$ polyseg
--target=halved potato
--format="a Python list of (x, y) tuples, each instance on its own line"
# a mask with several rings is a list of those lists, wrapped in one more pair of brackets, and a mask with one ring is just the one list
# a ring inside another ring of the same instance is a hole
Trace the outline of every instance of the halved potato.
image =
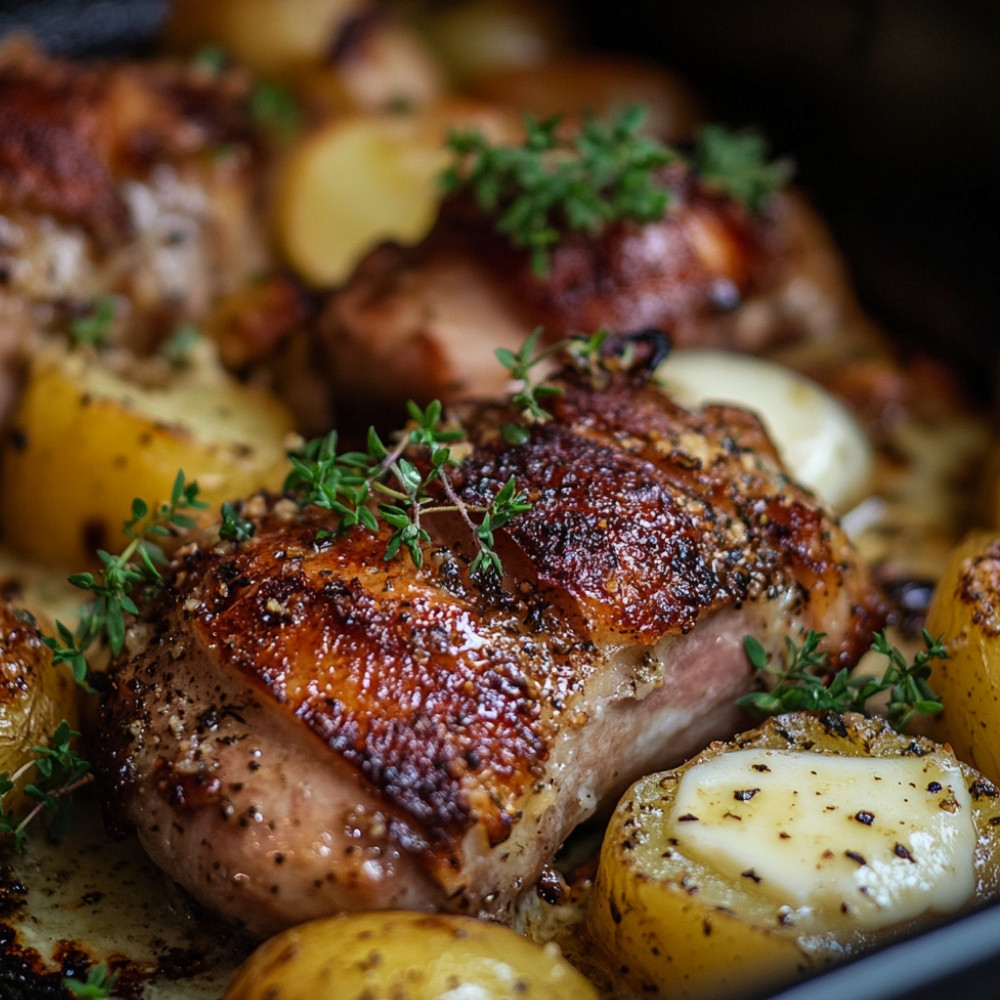
[(371, 0), (208, 0), (173, 0), (165, 30), (165, 38), (167, 46), (183, 52), (193, 52), (207, 45), (219, 45), (237, 61), (266, 76), (281, 75), (305, 62), (319, 62), (331, 48), (344, 21), (373, 6)]
[(226, 992), (224, 1000), (364, 1000), (382, 998), (397, 1000), (437, 1000), (444, 997), (474, 997), (478, 1000), (596, 1000), (598, 994), (582, 974), (572, 967), (554, 947), (538, 946), (505, 927), (468, 917), (410, 912), (378, 912), (336, 916), (294, 927), (265, 942), (246, 962)]
[(321, 122), (335, 115), (363, 111), (375, 113), (393, 109), (422, 107), (442, 99), (446, 89), (441, 68), (418, 36), (399, 20), (384, 16), (361, 23), (350, 35), (350, 44), (338, 47), (334, 56), (323, 61), (305, 64), (289, 78), (296, 95), (312, 121)]
[(24, 785), (38, 780), (39, 776), (31, 767), (22, 773), (21, 768), (35, 757), (32, 747), (36, 745), (48, 746), (55, 729), (64, 719), (73, 730), (79, 725), (79, 689), (67, 667), (53, 665), (51, 651), (43, 642), (39, 628), (30, 616), (4, 599), (0, 599), (0, 771), (15, 779), (14, 788), (2, 798), (5, 813), (18, 812), (27, 804), (23, 792)]
[(970, 533), (953, 551), (936, 587), (927, 616), (926, 627), (933, 637), (942, 637), (949, 657), (934, 663), (930, 683), (945, 707), (940, 715), (928, 723), (928, 731), (934, 738), (949, 742), (961, 758), (967, 760), (995, 781), (1000, 781), (1000, 534), (984, 530)]
[(677, 770), (642, 778), (622, 799), (607, 830), (584, 927), (637, 996), (731, 1000), (778, 987), (991, 898), (1000, 888), (1000, 792), (989, 780), (929, 739), (894, 733), (884, 721), (850, 715), (799, 713), (777, 717), (725, 744), (715, 744)]
[(4, 541), (23, 556), (77, 570), (93, 563), (97, 548), (113, 551), (125, 544), (119, 527), (129, 515), (133, 498), (140, 497), (152, 506), (168, 499), (179, 469), (189, 481), (198, 480), (200, 497), (216, 508), (205, 515), (215, 517), (219, 503), (264, 487), (279, 488), (286, 472), (285, 440), (293, 425), (284, 406), (265, 391), (240, 384), (210, 359), (185, 371), (169, 371), (161, 381), (139, 381), (105, 367), (95, 355), (54, 350), (35, 358), (21, 399), (3, 443), (3, 490), (0, 499), (0, 520)]
[(462, 101), (440, 103), (410, 114), (350, 115), (335, 120), (303, 140), (289, 153), (277, 188), (275, 224), (278, 240), (290, 264), (307, 281), (321, 287), (335, 286), (347, 278), (363, 254), (385, 240), (412, 245), (424, 237), (433, 225), (440, 201), (439, 175), (450, 160), (444, 145), (449, 129), (472, 125), (495, 137), (510, 135), (515, 127), (511, 116), (488, 105)]

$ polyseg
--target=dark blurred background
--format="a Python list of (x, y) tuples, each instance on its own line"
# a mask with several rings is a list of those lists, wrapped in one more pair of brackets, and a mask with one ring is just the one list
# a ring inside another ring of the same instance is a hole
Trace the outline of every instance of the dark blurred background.
[(994, 0), (710, 0), (677, 4), (666, 0), (632, 0), (626, 4), (579, 3), (590, 36), (608, 47), (654, 55), (686, 77), (705, 96), (714, 115), (733, 124), (761, 124), (778, 152), (796, 159), (799, 180), (822, 210), (846, 255), (864, 301), (896, 334), (956, 361), (984, 394), (993, 390), (1000, 347), (995, 300), (1000, 283), (1000, 5)]
[[(669, 0), (562, 0), (581, 26), (581, 37), (603, 47), (655, 57), (681, 73), (705, 97), (713, 116), (733, 124), (758, 124), (770, 135), (776, 152), (796, 159), (799, 181), (824, 213), (849, 261), (863, 301), (897, 336), (958, 363), (982, 394), (991, 393), (1000, 367), (994, 303), (1000, 252), (1000, 3), (992, 0), (704, 0), (679, 4)], [(0, 0), (0, 33), (14, 24), (30, 24), (58, 50), (102, 54), (141, 43), (156, 34), (168, 0)]]

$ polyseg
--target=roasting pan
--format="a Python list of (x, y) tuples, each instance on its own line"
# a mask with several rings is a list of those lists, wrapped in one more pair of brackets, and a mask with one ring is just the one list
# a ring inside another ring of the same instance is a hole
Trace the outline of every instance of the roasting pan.
[[(777, 151), (795, 158), (799, 183), (817, 204), (844, 252), (862, 300), (874, 316), (905, 341), (941, 357), (966, 377), (970, 391), (992, 406), (1000, 370), (995, 301), (1000, 250), (1000, 5), (984, 0), (962, 4), (933, 0), (707, 0), (692, 4), (632, 0), (627, 4), (564, 0), (584, 39), (600, 39), (602, 48), (653, 56), (684, 75), (705, 98), (715, 117), (734, 124), (758, 123), (769, 134)], [(994, 905), (777, 994), (776, 1000), (936, 1000), (957, 995), (967, 1000), (995, 1000), (1000, 994), (1000, 905)], [(0, 36), (15, 28), (28, 28), (53, 51), (82, 56), (141, 51), (157, 33), (169, 0), (0, 0)]]

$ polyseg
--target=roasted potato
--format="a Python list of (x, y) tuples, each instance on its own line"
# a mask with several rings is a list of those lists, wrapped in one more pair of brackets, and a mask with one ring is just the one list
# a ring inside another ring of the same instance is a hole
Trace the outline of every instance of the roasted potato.
[(2, 797), (5, 811), (16, 811), (23, 803), (23, 787), (39, 777), (32, 772), (22, 773), (21, 768), (34, 757), (32, 746), (47, 745), (58, 725), (64, 720), (74, 729), (79, 723), (79, 690), (67, 667), (53, 665), (51, 651), (43, 642), (39, 629), (32, 617), (6, 600), (0, 598), (0, 774), (4, 773), (14, 780), (14, 788)]
[(1000, 534), (983, 530), (971, 533), (954, 549), (944, 572), (937, 582), (925, 625), (933, 638), (942, 637), (949, 658), (934, 663), (930, 683), (945, 708), (929, 725), (929, 733), (937, 739), (949, 742), (959, 757), (968, 761), (995, 781), (1000, 781)]
[(449, 160), (443, 143), (451, 127), (474, 126), (493, 136), (509, 134), (511, 119), (501, 111), (471, 101), (444, 102), (411, 114), (347, 115), (314, 132), (289, 153), (277, 189), (275, 225), (278, 241), (289, 263), (306, 281), (321, 287), (335, 286), (347, 278), (362, 255), (384, 240), (393, 240), (404, 245), (417, 242), (427, 234), (437, 214), (440, 197), (438, 176)]
[(468, 917), (400, 912), (381, 912), (336, 916), (297, 926), (265, 942), (246, 962), (226, 992), (224, 1000), (432, 1000), (447, 996), (473, 996), (480, 1000), (525, 1000), (535, 997), (545, 1000), (596, 1000), (597, 995), (590, 983), (559, 954), (558, 949), (538, 946), (505, 927)]
[(383, 16), (359, 22), (350, 32), (350, 44), (337, 47), (333, 56), (322, 61), (304, 64), (289, 77), (289, 82), (310, 121), (321, 122), (335, 115), (356, 112), (377, 112), (402, 108), (413, 109), (427, 105), (443, 98), (446, 88), (440, 66), (418, 37), (396, 18)]
[(23, 556), (77, 570), (93, 562), (96, 548), (115, 550), (124, 539), (118, 532), (137, 495), (152, 505), (168, 500), (178, 470), (199, 483), (200, 497), (217, 509), (219, 503), (265, 487), (279, 488), (287, 470), (284, 442), (292, 424), (283, 405), (266, 392), (239, 384), (210, 359), (179, 372), (157, 365), (158, 380), (142, 380), (108, 369), (95, 355), (55, 350), (36, 357), (25, 389), (3, 443), (4, 489), (0, 498), (0, 521), (5, 542)]
[(337, 39), (343, 23), (373, 6), (371, 0), (196, 0), (173, 0), (165, 30), (166, 45), (176, 50), (190, 53), (208, 45), (220, 45), (237, 61), (266, 76), (280, 76), (307, 62), (320, 62)]
[(608, 828), (585, 920), (586, 932), (624, 975), (625, 995), (727, 1000), (784, 984), (990, 898), (1000, 886), (1000, 792), (990, 781), (930, 739), (896, 734), (884, 721), (853, 715), (803, 713), (778, 717), (724, 744), (715, 744), (677, 770), (642, 778), (622, 799)]

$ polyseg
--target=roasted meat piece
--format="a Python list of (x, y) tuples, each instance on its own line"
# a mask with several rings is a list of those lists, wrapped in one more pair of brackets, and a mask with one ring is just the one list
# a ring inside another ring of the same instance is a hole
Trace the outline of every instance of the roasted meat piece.
[(525, 442), (508, 445), (499, 429), (518, 415), (507, 403), (468, 406), (461, 415), (472, 449), (452, 478), (454, 493), (473, 510), (513, 475), (533, 506), (495, 534), (505, 574), (470, 574), (473, 535), (457, 513), (424, 520), (434, 536), (419, 570), (406, 558), (385, 559), (389, 529), (337, 535), (333, 515), (289, 498), (252, 497), (241, 508), (257, 529), (247, 541), (192, 543), (176, 557), (165, 588), (128, 636), (127, 654), (112, 672), (104, 707), (100, 769), (118, 825), (134, 827), (153, 858), (203, 902), (258, 936), (310, 917), (346, 909), (397, 907), (462, 911), (502, 918), (575, 826), (609, 803), (636, 776), (679, 759), (738, 726), (735, 699), (754, 684), (741, 642), (751, 632), (773, 652), (811, 628), (824, 631), (834, 665), (849, 665), (866, 648), (882, 608), (837, 523), (785, 475), (756, 417), (725, 406), (689, 412), (628, 372), (586, 376), (573, 370), (562, 377), (549, 421), (530, 428)]
[(735, 201), (708, 190), (688, 169), (672, 165), (663, 171), (673, 199), (662, 221), (642, 225), (628, 220), (611, 223), (598, 236), (570, 232), (553, 248), (548, 275), (534, 273), (528, 252), (510, 246), (466, 196), (446, 200), (432, 233), (414, 248), (385, 243), (363, 259), (347, 284), (332, 295), (320, 324), (320, 333), (340, 400), (357, 408), (375, 400), (451, 399), (499, 390), (503, 373), (493, 362), (495, 346), (518, 347), (526, 331), (540, 325), (550, 341), (599, 329), (633, 332), (652, 327), (666, 331), (677, 346), (703, 345), (758, 353), (797, 341), (830, 339), (856, 310), (843, 267), (825, 228), (800, 197), (789, 191), (773, 195), (764, 214), (752, 214)]
[(104, 296), (115, 296), (115, 309), (132, 347), (147, 347), (184, 320), (198, 320), (219, 295), (241, 286), (266, 260), (263, 226), (257, 203), (264, 181), (261, 152), (247, 101), (248, 78), (240, 73), (224, 74), (179, 61), (84, 63), (46, 57), (24, 41), (8, 41), (0, 52), (0, 313), (8, 354), (33, 330), (64, 327), (72, 318), (89, 313)]

